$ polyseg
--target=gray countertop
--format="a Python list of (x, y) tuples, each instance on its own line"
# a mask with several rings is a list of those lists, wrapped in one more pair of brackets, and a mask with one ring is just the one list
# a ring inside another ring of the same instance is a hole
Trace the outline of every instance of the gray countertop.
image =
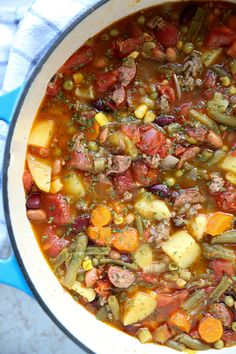
[(8, 286), (0, 285), (0, 354), (82, 354), (86, 353), (78, 347), (69, 339), (57, 327), (48, 317), (37, 303), (37, 302), (21, 292)]

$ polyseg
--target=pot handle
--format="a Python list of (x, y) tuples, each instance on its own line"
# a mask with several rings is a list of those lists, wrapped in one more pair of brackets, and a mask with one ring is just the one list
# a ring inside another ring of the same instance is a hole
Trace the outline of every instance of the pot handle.
[[(18, 263), (13, 253), (8, 259), (0, 259), (0, 283), (4, 284), (9, 285), (18, 289), (33, 297), (31, 290), (30, 290), (26, 281), (22, 273)], [(23, 86), (21, 86), (16, 89), (8, 93), (4, 94), (0, 96), (0, 120), (4, 121), (9, 125), (11, 122), (15, 108), (18, 102), (21, 93), (23, 89)]]

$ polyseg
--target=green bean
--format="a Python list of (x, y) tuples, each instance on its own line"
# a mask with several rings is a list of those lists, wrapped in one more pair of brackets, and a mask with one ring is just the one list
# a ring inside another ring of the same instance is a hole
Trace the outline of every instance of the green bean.
[(53, 271), (54, 271), (64, 263), (69, 256), (68, 248), (64, 248), (55, 258), (51, 259), (51, 262)]
[(186, 349), (185, 345), (184, 345), (173, 340), (168, 340), (170, 341), (166, 342), (166, 345), (171, 348), (173, 349), (181, 352), (185, 350)]
[(225, 77), (225, 76), (229, 78), (231, 78), (231, 75), (219, 65), (213, 65), (211, 68), (213, 71), (214, 72), (220, 77)]
[(103, 247), (89, 246), (86, 251), (86, 255), (108, 255), (110, 252), (111, 248), (109, 247)]
[(112, 296), (109, 296), (108, 301), (109, 306), (113, 316), (114, 320), (119, 320), (120, 318), (120, 308), (119, 303), (117, 299), (114, 295), (110, 295)]
[(183, 302), (182, 307), (185, 311), (191, 311), (194, 307), (198, 305), (198, 303), (204, 300), (206, 296), (204, 290), (198, 290), (189, 297)]
[(211, 260), (212, 259), (218, 258), (227, 260), (235, 262), (235, 254), (233, 250), (226, 248), (220, 245), (215, 245), (203, 244), (203, 254), (206, 258)]
[(183, 344), (188, 348), (195, 350), (206, 350), (210, 349), (210, 346), (207, 345), (200, 341), (200, 340), (192, 338), (192, 337), (186, 334), (182, 334), (179, 340), (179, 342)]
[(219, 300), (219, 299), (230, 286), (231, 286), (233, 282), (230, 277), (224, 276), (223, 277), (218, 285), (212, 292), (209, 297), (211, 302), (215, 302)]
[(228, 115), (225, 113), (221, 112), (216, 109), (210, 108), (208, 108), (208, 113), (211, 118), (221, 124), (236, 128), (236, 116), (231, 115), (233, 116)]
[(202, 26), (206, 13), (201, 7), (198, 7), (198, 8), (193, 18), (187, 34), (187, 39), (194, 41), (197, 36)]
[(75, 281), (78, 273), (78, 271), (81, 267), (81, 263), (85, 255), (86, 250), (88, 242), (88, 238), (87, 236), (83, 234), (79, 234), (76, 239), (75, 244), (75, 249), (73, 253), (72, 257), (67, 269), (63, 283), (66, 287), (71, 288)]
[(236, 230), (230, 230), (218, 236), (212, 238), (211, 244), (222, 244), (227, 243), (231, 244), (232, 243), (236, 243)]
[(213, 155), (213, 157), (209, 160), (207, 161), (207, 165), (210, 166), (217, 164), (225, 155), (225, 152), (219, 149), (220, 150), (216, 150)]
[(197, 120), (201, 123), (209, 128), (218, 134), (219, 134), (219, 129), (217, 124), (210, 118), (206, 115), (202, 113), (192, 109), (189, 112), (190, 119), (195, 120)]
[(135, 263), (130, 263), (124, 262), (120, 260), (115, 260), (107, 258), (106, 259), (104, 258), (99, 260), (100, 264), (114, 264), (119, 266), (124, 267), (131, 270), (136, 270), (138, 269), (137, 265), (133, 264)]
[(101, 307), (98, 311), (96, 315), (96, 319), (102, 321), (106, 320), (108, 316), (108, 312), (105, 306), (103, 307)]
[(135, 220), (135, 222), (138, 234), (140, 239), (142, 239), (143, 235), (143, 227), (142, 218), (138, 215), (136, 215)]

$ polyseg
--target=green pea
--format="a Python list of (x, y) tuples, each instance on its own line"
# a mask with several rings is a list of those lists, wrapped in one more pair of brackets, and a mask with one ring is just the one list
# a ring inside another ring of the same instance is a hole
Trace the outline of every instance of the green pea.
[[(229, 307), (232, 307), (234, 304), (234, 300), (232, 296), (226, 296), (224, 300), (225, 304)], [(235, 323), (235, 328), (236, 326), (236, 321)]]
[(110, 36), (115, 37), (117, 37), (119, 34), (119, 30), (117, 29), (113, 29), (109, 32)]
[(89, 150), (94, 152), (98, 151), (98, 144), (95, 142), (92, 141), (88, 143), (88, 148)]
[(137, 23), (140, 25), (144, 25), (146, 20), (145, 16), (141, 15), (137, 18)]
[(185, 44), (184, 42), (183, 48), (183, 52), (186, 54), (190, 54), (194, 49), (194, 45), (192, 43), (188, 42), (186, 42)]
[(218, 341), (214, 343), (214, 348), (217, 349), (222, 349), (224, 347), (224, 343), (220, 338)]
[(152, 48), (153, 50), (156, 46), (156, 43), (152, 42), (145, 42), (143, 46), (143, 51), (145, 54), (146, 55), (150, 56), (151, 54)]
[(77, 130), (75, 126), (73, 125), (69, 125), (67, 129), (67, 133), (71, 135), (75, 134), (76, 132), (77, 134)]
[(72, 90), (74, 86), (74, 85), (72, 80), (66, 80), (65, 82), (64, 80), (63, 87), (64, 89), (68, 91)]

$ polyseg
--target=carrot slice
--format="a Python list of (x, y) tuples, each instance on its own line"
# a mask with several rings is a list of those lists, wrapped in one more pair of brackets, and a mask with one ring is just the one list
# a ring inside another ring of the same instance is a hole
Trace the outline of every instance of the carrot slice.
[(209, 216), (207, 226), (206, 232), (211, 235), (214, 236), (218, 235), (225, 231), (230, 229), (234, 218), (235, 217), (231, 214), (229, 214), (221, 212), (215, 212)]
[(93, 127), (87, 128), (89, 129), (84, 130), (84, 134), (87, 141), (95, 141), (97, 139), (100, 132), (100, 128), (98, 123), (95, 120), (92, 126)]
[(103, 205), (99, 205), (94, 208), (91, 215), (91, 221), (94, 226), (102, 227), (110, 223), (112, 219), (112, 215), (110, 210), (109, 207)]
[(191, 324), (189, 316), (183, 311), (179, 310), (172, 314), (168, 322), (169, 326), (172, 327), (177, 328), (184, 332), (189, 333), (191, 328)]
[(111, 228), (109, 227), (97, 227), (89, 226), (87, 230), (87, 234), (89, 238), (99, 245), (110, 245), (111, 243)]
[(127, 229), (129, 230), (123, 230), (122, 232), (114, 233), (112, 236), (112, 243), (115, 248), (120, 251), (124, 252), (128, 252), (128, 253), (132, 252), (136, 250), (139, 244), (139, 237), (136, 229), (132, 228)]
[(213, 343), (220, 339), (223, 333), (223, 328), (222, 324), (220, 320), (213, 317), (205, 317), (200, 323), (198, 329), (199, 335), (200, 335), (202, 339), (208, 343)]

